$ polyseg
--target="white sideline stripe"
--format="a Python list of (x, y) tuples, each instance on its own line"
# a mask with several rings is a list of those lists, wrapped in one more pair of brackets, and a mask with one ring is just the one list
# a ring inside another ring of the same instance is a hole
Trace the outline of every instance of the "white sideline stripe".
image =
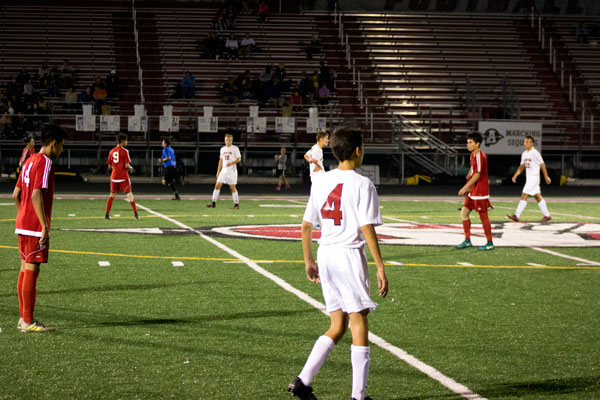
[[(326, 315), (329, 315), (326, 311), (325, 305), (292, 286), (284, 280), (262, 268), (256, 263), (232, 249), (210, 237), (178, 221), (150, 209), (138, 203), (137, 206), (148, 212), (164, 219), (190, 231), (194, 232), (204, 239), (218, 247), (234, 257), (238, 258), (255, 271), (269, 279), (270, 279), (285, 290), (295, 295), (319, 310)], [(487, 400), (487, 399), (473, 392), (465, 386), (446, 376), (431, 366), (421, 361), (399, 348), (389, 343), (380, 337), (370, 332), (369, 333), (369, 340), (376, 345), (390, 352), (399, 358), (428, 376), (437, 381), (452, 391), (467, 399), (478, 400)]]
[(545, 265), (534, 263), (527, 263), (528, 265), (533, 266), (545, 267)]
[(259, 204), (259, 207), (272, 208), (305, 208), (305, 205), (293, 204)]
[(458, 265), (469, 266), (473, 266), (473, 264), (472, 263), (464, 262), (457, 262)]
[[(551, 215), (556, 215), (573, 217), (589, 219), (598, 219), (597, 217), (593, 217), (580, 215), (568, 214), (564, 213), (552, 212)], [(494, 206), (494, 208), (498, 208), (511, 210), (515, 210), (517, 208), (513, 207), (513, 208), (501, 206)], [(541, 210), (537, 209), (533, 209), (531, 210), (527, 210), (533, 212), (542, 213)]]
[(13, 206), (16, 204), (14, 203), (0, 203), (0, 206)]

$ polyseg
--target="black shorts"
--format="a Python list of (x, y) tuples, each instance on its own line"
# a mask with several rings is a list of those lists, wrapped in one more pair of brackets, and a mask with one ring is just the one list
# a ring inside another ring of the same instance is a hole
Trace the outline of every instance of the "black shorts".
[(175, 182), (177, 178), (177, 171), (175, 166), (169, 166), (165, 168), (163, 179), (166, 183), (166, 184), (170, 184)]
[(280, 176), (285, 177), (285, 169), (277, 169), (277, 176)]

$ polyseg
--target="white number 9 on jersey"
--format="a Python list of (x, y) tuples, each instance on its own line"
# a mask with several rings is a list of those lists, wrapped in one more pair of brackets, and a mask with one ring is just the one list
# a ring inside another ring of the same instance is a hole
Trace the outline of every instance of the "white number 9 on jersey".
[(119, 152), (115, 152), (112, 154), (113, 162), (114, 164), (118, 164), (119, 162)]

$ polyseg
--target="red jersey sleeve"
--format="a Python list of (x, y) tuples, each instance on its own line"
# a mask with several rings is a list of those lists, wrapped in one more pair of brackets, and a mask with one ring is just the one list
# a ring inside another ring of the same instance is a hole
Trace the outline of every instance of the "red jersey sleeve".
[(48, 189), (49, 178), (52, 165), (51, 159), (47, 157), (43, 157), (43, 161), (39, 163), (35, 163), (34, 168), (28, 167), (27, 171), (28, 179), (30, 179), (30, 184), (32, 189)]

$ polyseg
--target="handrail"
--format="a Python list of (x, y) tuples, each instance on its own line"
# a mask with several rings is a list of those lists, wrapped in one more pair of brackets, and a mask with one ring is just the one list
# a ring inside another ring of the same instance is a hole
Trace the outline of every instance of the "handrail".
[(143, 72), (141, 64), (141, 59), (139, 49), (139, 38), (137, 26), (137, 11), (135, 7), (135, 0), (132, 0), (132, 15), (134, 30), (134, 34), (136, 50), (136, 56), (138, 68), (138, 77), (140, 85), (140, 100), (142, 104), (145, 104), (145, 99), (143, 87)]

